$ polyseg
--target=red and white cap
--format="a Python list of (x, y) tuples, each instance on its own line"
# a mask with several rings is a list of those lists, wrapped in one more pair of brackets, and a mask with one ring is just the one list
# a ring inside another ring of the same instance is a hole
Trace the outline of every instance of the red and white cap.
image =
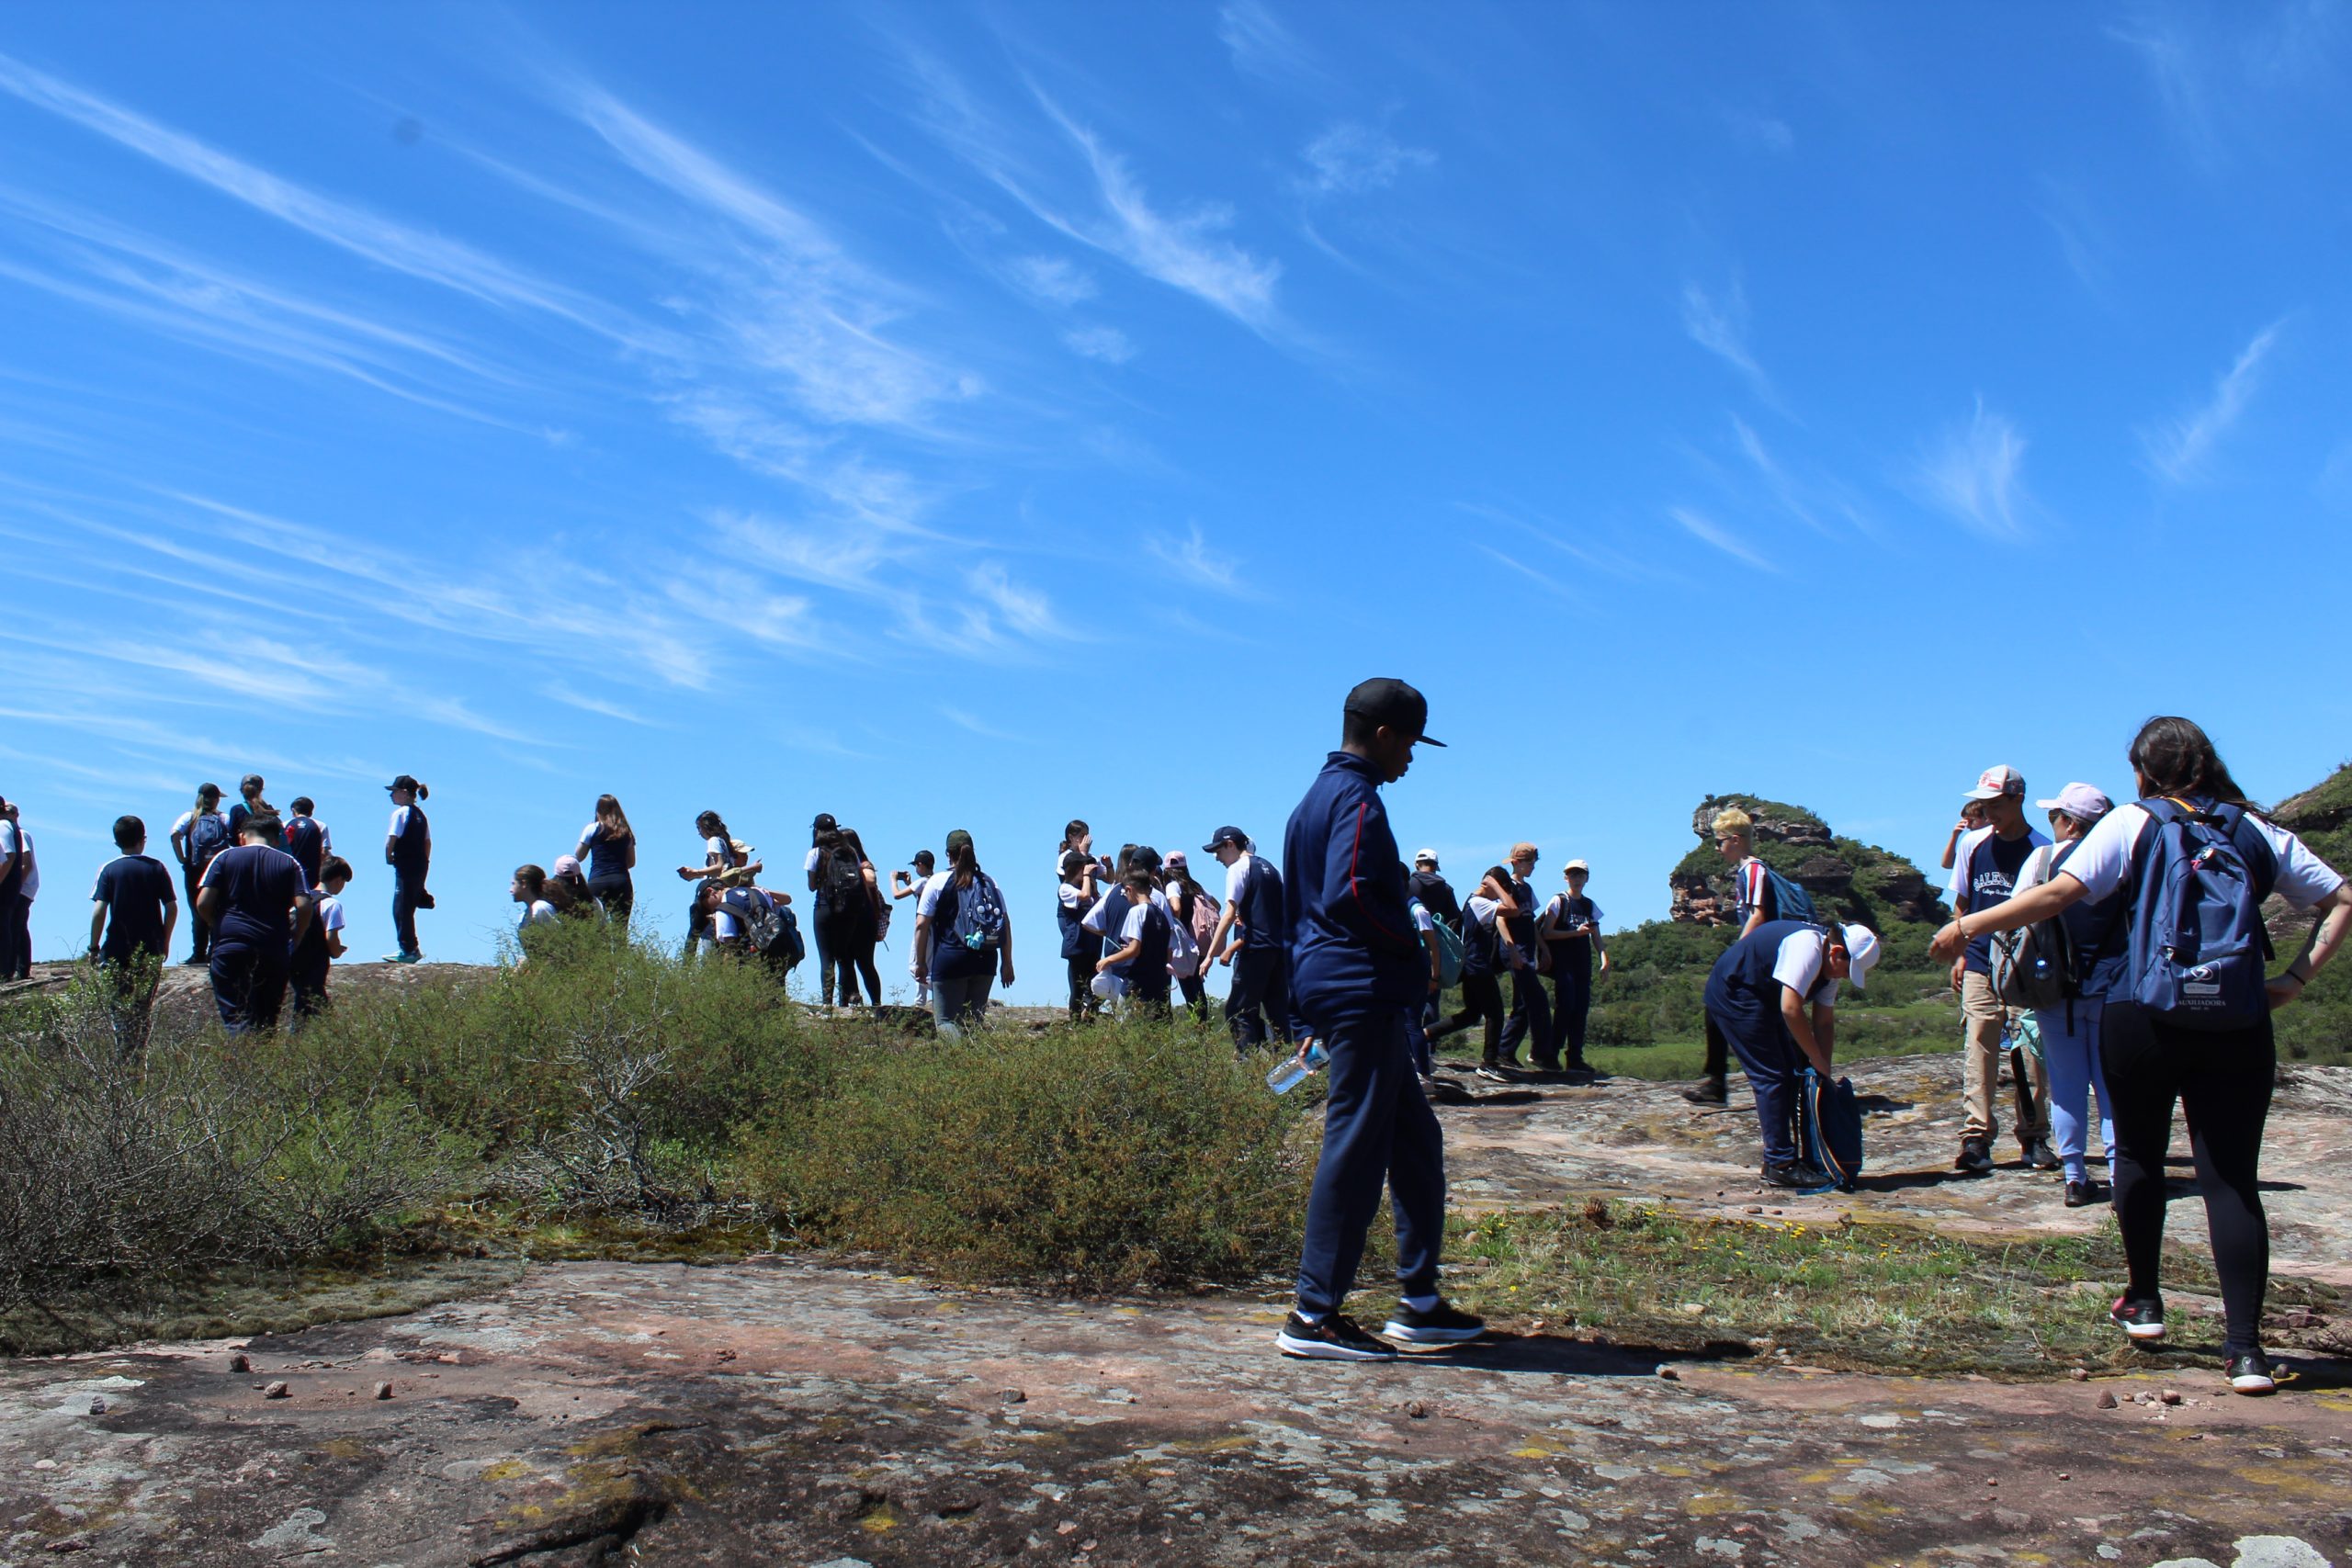
[(1975, 787), (1965, 794), (1963, 799), (1982, 801), (2006, 796), (2023, 796), (2026, 792), (2025, 778), (2017, 770), (2007, 765), (1997, 765), (1984, 771), (1979, 777)]

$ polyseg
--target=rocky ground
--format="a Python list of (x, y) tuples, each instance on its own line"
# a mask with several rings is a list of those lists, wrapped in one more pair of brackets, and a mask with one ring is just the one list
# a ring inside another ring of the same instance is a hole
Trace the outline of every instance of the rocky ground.
[[(1226, 1296), (1085, 1303), (958, 1290), (797, 1258), (701, 1267), (586, 1262), (534, 1267), (511, 1286), (411, 1314), (277, 1336), (0, 1364), (0, 1562), (260, 1563), (297, 1559), (364, 1564), (674, 1562), (810, 1564), (1488, 1562), (1510, 1560), (1645, 1564), (1877, 1564), (1986, 1561), (2298, 1568), (2352, 1560), (2352, 1368), (2315, 1358), (2278, 1398), (2233, 1398), (2208, 1369), (2111, 1372), (2052, 1382), (1906, 1379), (1684, 1356), (1602, 1340), (1518, 1332), (1476, 1349), (1367, 1368), (1284, 1361), (1270, 1348), (1280, 1302)], [(1614, 1194), (1728, 1216), (1853, 1214), (1993, 1234), (2098, 1225), (2098, 1212), (2064, 1210), (2054, 1178), (2011, 1169), (1977, 1180), (1949, 1174), (1958, 1111), (1951, 1057), (1857, 1064), (1869, 1113), (1871, 1174), (1861, 1193), (1796, 1199), (1758, 1191), (1744, 1095), (1728, 1112), (1690, 1109), (1665, 1084), (1535, 1085), (1444, 1111), (1457, 1204), (1524, 1206)], [(2342, 1224), (2352, 1192), (2352, 1069), (2300, 1072), (2276, 1111), (2266, 1166), (2280, 1269), (2352, 1284)], [(2193, 1199), (2174, 1210), (2178, 1240), (2202, 1245)], [(2172, 1298), (2187, 1337), (2211, 1303)]]

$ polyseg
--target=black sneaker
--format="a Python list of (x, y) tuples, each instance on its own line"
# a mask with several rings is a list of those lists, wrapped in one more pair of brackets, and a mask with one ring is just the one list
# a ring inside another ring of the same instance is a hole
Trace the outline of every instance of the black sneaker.
[(1834, 1185), (1832, 1179), (1818, 1168), (1800, 1160), (1765, 1166), (1762, 1170), (1762, 1180), (1768, 1186), (1802, 1190), (1824, 1190)]
[(1459, 1344), (1478, 1338), (1486, 1330), (1482, 1318), (1459, 1311), (1442, 1300), (1425, 1313), (1401, 1302), (1381, 1332), (1385, 1337), (1411, 1344)]
[(1681, 1097), (1690, 1103), (1705, 1106), (1724, 1106), (1728, 1103), (1727, 1078), (1722, 1076), (1711, 1076), (1681, 1090)]
[(2271, 1364), (2266, 1355), (2259, 1349), (2229, 1357), (2224, 1371), (2234, 1393), (2255, 1396), (2276, 1392), (2277, 1383)]
[(2099, 1201), (2099, 1195), (2095, 1183), (2086, 1180), (2068, 1180), (2065, 1185), (2064, 1207), (2078, 1208), (2092, 1205)]
[(1954, 1166), (1955, 1170), (1973, 1175), (1989, 1174), (1995, 1168), (1990, 1155), (1987, 1140), (1980, 1137), (1965, 1138)]
[(2045, 1171), (2061, 1168), (2062, 1162), (2045, 1139), (2037, 1138), (2022, 1143), (2021, 1156), (2025, 1164), (2031, 1168)]
[(1431, 1076), (1423, 1077), (1420, 1081), (1426, 1097), (1431, 1103), (1458, 1104), (1470, 1102), (1474, 1098), (1462, 1085), (1451, 1078)]
[(2111, 1306), (2109, 1317), (2135, 1341), (2162, 1339), (2165, 1333), (2163, 1307), (2160, 1301), (2134, 1302), (2120, 1296)]
[(1303, 1359), (1370, 1361), (1396, 1359), (1398, 1352), (1391, 1346), (1366, 1332), (1351, 1319), (1338, 1314), (1331, 1314), (1312, 1325), (1293, 1312), (1277, 1336), (1277, 1345), (1283, 1354)]
[(1502, 1067), (1491, 1063), (1483, 1063), (1474, 1071), (1476, 1077), (1492, 1082), (1508, 1084), (1515, 1081)]

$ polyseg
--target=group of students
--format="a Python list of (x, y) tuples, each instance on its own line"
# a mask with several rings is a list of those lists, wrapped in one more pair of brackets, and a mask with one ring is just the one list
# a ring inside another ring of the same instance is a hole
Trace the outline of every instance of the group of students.
[[(2086, 1101), (2094, 1091), (2128, 1276), (2109, 1316), (2133, 1341), (2160, 1341), (2166, 1332), (2159, 1280), (2166, 1160), (2176, 1105), (2184, 1111), (2225, 1314), (2224, 1373), (2238, 1393), (2268, 1393), (2277, 1383), (2259, 1336), (2269, 1238), (2258, 1187), (2259, 1153), (2277, 1073), (2271, 1011), (2296, 999), (2352, 930), (2352, 885), (2249, 801), (2204, 730), (2185, 717), (2150, 719), (2126, 751), (2137, 799), (2120, 806), (2096, 785), (2076, 782), (2038, 803), (2052, 829), (2045, 836), (2026, 820), (2024, 776), (2007, 765), (1987, 769), (1965, 795), (1969, 817), (1952, 835), (1952, 919), (1931, 941), (1962, 1001), (1965, 1119), (1956, 1169), (1975, 1176), (1991, 1170), (2000, 1059), (2010, 1055), (2018, 1089), (2020, 1153), (2028, 1168), (2064, 1170), (2069, 1207), (2099, 1200), (2088, 1166)], [(1755, 1090), (1767, 1182), (1802, 1189), (1829, 1182), (1796, 1148), (1793, 1085), (1807, 1066), (1829, 1073), (1839, 983), (1862, 987), (1879, 945), (1867, 928), (1791, 918), (1773, 907), (1781, 879), (1768, 868), (1751, 874), (1745, 813), (1717, 818), (1718, 847), (1737, 863), (1744, 931), (1713, 967), (1706, 992), (1710, 1038), (1736, 1052)], [(2320, 912), (2304, 944), (2278, 975), (2261, 907), (2274, 892), (2293, 910)], [(1720, 1058), (1690, 1098), (1723, 1100)]]
[[(220, 786), (205, 783), (167, 835), (193, 914), (188, 964), (206, 967), (221, 1022), (233, 1033), (275, 1027), (290, 994), (297, 1022), (325, 1008), (330, 964), (345, 953), (346, 920), (341, 896), (356, 876), (307, 795), (295, 797), (285, 814), (266, 799), (266, 780), (251, 773), (241, 782), (240, 799), (223, 812)], [(179, 921), (179, 897), (171, 871), (146, 852), (148, 831), (141, 818), (125, 815), (112, 826), (119, 856), (101, 868), (93, 886), (89, 956), (110, 973), (122, 1016), (141, 1016)], [(434, 905), (425, 885), (431, 852), (430, 830), (420, 804), (428, 788), (403, 773), (386, 787), (393, 805), (383, 855), (394, 876), (393, 912), (401, 946), (386, 962), (419, 963), (414, 913)]]
[[(1523, 1046), (1532, 1069), (1588, 1083), (1594, 1076), (1585, 1055), (1593, 980), (1609, 968), (1600, 908), (1588, 894), (1589, 863), (1572, 858), (1563, 869), (1564, 888), (1544, 901), (1529, 881), (1541, 859), (1538, 846), (1522, 840), (1513, 846), (1506, 862), (1486, 868), (1473, 895), (1459, 904), (1432, 849), (1419, 850), (1408, 883), (1415, 921), (1431, 955), (1430, 995), (1420, 1018), (1424, 1058), (1428, 1043), (1479, 1024), (1484, 1033), (1478, 1077), (1499, 1082), (1510, 1078)], [(1450, 1018), (1441, 1017), (1439, 997), (1445, 981), (1446, 942), (1441, 925), (1457, 941), (1462, 1010)], [(1507, 975), (1512, 987), (1507, 1010), (1501, 987)]]

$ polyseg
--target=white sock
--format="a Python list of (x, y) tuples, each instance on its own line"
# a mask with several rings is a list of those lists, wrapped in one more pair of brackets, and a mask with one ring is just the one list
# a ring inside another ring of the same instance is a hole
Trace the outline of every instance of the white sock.
[(1421, 1295), (1410, 1295), (1401, 1298), (1404, 1305), (1418, 1313), (1428, 1313), (1440, 1303), (1441, 1297), (1434, 1292)]
[(1309, 1325), (1319, 1325), (1326, 1314), (1319, 1313), (1312, 1313), (1302, 1307), (1297, 1307), (1294, 1314), (1304, 1323)]

